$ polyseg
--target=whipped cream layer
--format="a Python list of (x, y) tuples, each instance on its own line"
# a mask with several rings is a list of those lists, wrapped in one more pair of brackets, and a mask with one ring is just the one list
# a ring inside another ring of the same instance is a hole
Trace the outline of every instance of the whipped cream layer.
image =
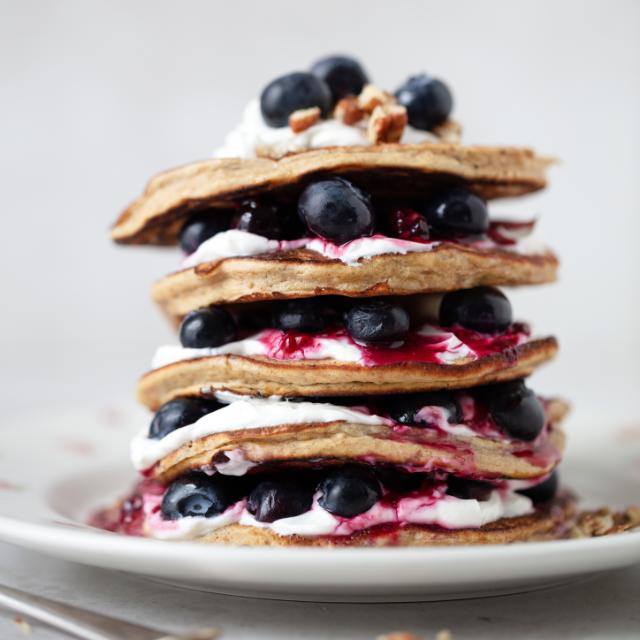
[[(204, 263), (213, 262), (227, 258), (256, 256), (303, 248), (313, 251), (329, 259), (337, 259), (350, 266), (357, 267), (362, 261), (379, 255), (402, 254), (432, 251), (444, 241), (419, 242), (390, 237), (378, 234), (367, 237), (358, 238), (341, 245), (337, 245), (321, 238), (305, 238), (288, 241), (273, 240), (241, 230), (232, 229), (218, 233), (202, 243), (196, 251), (183, 260), (182, 269), (191, 268)], [(547, 249), (545, 245), (535, 233), (517, 237), (508, 244), (499, 244), (490, 239), (474, 240), (459, 240), (455, 243), (478, 249), (500, 249), (525, 255), (537, 255), (545, 253)]]
[(357, 343), (343, 330), (317, 334), (306, 334), (289, 331), (285, 332), (275, 329), (266, 329), (249, 337), (212, 348), (187, 348), (177, 345), (166, 345), (158, 348), (152, 361), (152, 368), (156, 369), (181, 361), (221, 355), (232, 355), (250, 357), (264, 357), (276, 360), (314, 360), (327, 359), (343, 362), (356, 363), (365, 366), (377, 366), (385, 364), (397, 364), (405, 362), (445, 364), (476, 360), (485, 355), (521, 345), (530, 339), (528, 332), (517, 330), (497, 336), (488, 336), (460, 330), (456, 333), (431, 324), (425, 324), (411, 332), (404, 343), (396, 347), (368, 347)]
[[(259, 100), (254, 99), (246, 106), (240, 123), (228, 133), (222, 146), (214, 150), (213, 156), (219, 158), (250, 158), (262, 155), (278, 157), (291, 153), (325, 147), (372, 145), (367, 135), (368, 117), (353, 125), (348, 125), (334, 118), (322, 120), (301, 132), (296, 134), (290, 127), (270, 127), (265, 123), (260, 110)], [(436, 143), (444, 141), (431, 132), (419, 130), (407, 125), (404, 130), (400, 142), (405, 144)], [(459, 142), (459, 136), (449, 135), (445, 142)]]
[[(483, 409), (479, 409), (471, 394), (461, 393), (456, 396), (461, 411), (460, 422), (452, 421), (450, 412), (444, 407), (426, 405), (416, 413), (416, 426), (401, 424), (386, 416), (384, 407), (346, 406), (317, 402), (300, 402), (284, 400), (279, 397), (259, 398), (219, 391), (215, 395), (216, 399), (226, 405), (204, 416), (195, 422), (179, 428), (160, 439), (148, 438), (148, 428), (142, 429), (133, 439), (130, 446), (130, 455), (134, 468), (146, 473), (161, 459), (193, 441), (219, 433), (301, 424), (343, 422), (366, 425), (386, 425), (393, 428), (394, 437), (400, 440), (417, 428), (440, 432), (444, 437), (483, 438), (504, 442), (511, 442), (511, 438), (497, 427)], [(202, 470), (211, 474), (218, 473), (231, 476), (242, 476), (258, 464), (245, 458), (242, 449), (229, 449), (224, 452), (226, 460), (216, 461)], [(527, 444), (535, 451), (548, 438), (548, 431), (545, 427), (536, 440)], [(531, 485), (527, 484), (514, 488), (525, 488)], [(376, 464), (375, 458), (371, 458), (370, 463)]]
[[(215, 395), (217, 400), (227, 405), (204, 416), (194, 423), (177, 429), (160, 440), (147, 438), (147, 428), (132, 440), (130, 451), (133, 464), (139, 470), (147, 469), (164, 457), (191, 441), (217, 433), (249, 429), (273, 427), (281, 425), (343, 421), (369, 425), (392, 424), (391, 420), (370, 414), (364, 409), (351, 408), (324, 403), (284, 401), (278, 398), (265, 398), (246, 397), (226, 392), (219, 392)], [(227, 475), (243, 475), (252, 463), (238, 459), (234, 450), (226, 453), (230, 463), (216, 464), (215, 471)]]
[(162, 497), (156, 494), (143, 494), (143, 507), (145, 519), (143, 526), (144, 533), (151, 537), (168, 540), (185, 540), (198, 538), (227, 525), (237, 523), (243, 525), (269, 529), (281, 536), (346, 536), (380, 525), (412, 525), (435, 526), (447, 529), (478, 528), (502, 518), (525, 516), (534, 510), (530, 499), (511, 490), (507, 486), (494, 489), (487, 500), (462, 499), (446, 494), (444, 486), (437, 486), (427, 493), (407, 496), (394, 502), (379, 501), (367, 511), (352, 518), (336, 516), (324, 510), (318, 502), (319, 495), (315, 496), (310, 510), (302, 514), (268, 523), (257, 521), (246, 509), (246, 500), (241, 500), (219, 515), (211, 518), (199, 517), (187, 517), (176, 520), (163, 520), (160, 509)]

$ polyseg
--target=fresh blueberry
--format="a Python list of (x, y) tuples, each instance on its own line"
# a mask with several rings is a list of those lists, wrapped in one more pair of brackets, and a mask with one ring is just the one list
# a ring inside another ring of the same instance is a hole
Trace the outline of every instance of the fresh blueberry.
[(547, 502), (555, 496), (558, 490), (559, 482), (557, 471), (553, 471), (543, 482), (528, 488), (519, 490), (516, 492), (530, 498), (534, 504), (537, 504)]
[(543, 429), (546, 421), (545, 411), (541, 402), (534, 392), (526, 387), (522, 380), (487, 386), (479, 390), (480, 397), (483, 397), (496, 424), (510, 436), (518, 440), (529, 441), (536, 439)]
[(335, 515), (350, 518), (368, 510), (382, 497), (382, 489), (379, 481), (374, 472), (367, 467), (356, 465), (348, 465), (330, 471), (318, 487), (320, 493), (319, 504), (325, 510)]
[(180, 428), (194, 423), (202, 417), (224, 406), (214, 401), (206, 400), (198, 398), (179, 398), (170, 401), (162, 405), (152, 420), (149, 430), (148, 437), (152, 439), (161, 439), (170, 433)]
[(489, 227), (489, 216), (486, 204), (480, 197), (460, 187), (452, 187), (440, 192), (430, 199), (421, 207), (421, 211), (432, 229), (437, 235), (448, 236), (472, 235), (485, 233)]
[(248, 511), (260, 522), (272, 522), (279, 519), (296, 516), (310, 510), (312, 504), (313, 490), (304, 484), (293, 483), (284, 481), (264, 481), (257, 485), (248, 497), (247, 506)]
[(302, 193), (298, 202), (298, 212), (301, 219), (313, 233), (339, 245), (359, 237), (372, 235), (376, 223), (369, 196), (346, 180), (339, 178), (335, 178), (310, 184)]
[(325, 82), (312, 73), (300, 72), (295, 72), (280, 77), (274, 80), (263, 90), (260, 100), (261, 113), (266, 124), (271, 127), (284, 127), (288, 125), (289, 116), (295, 111), (319, 106), (323, 117), (327, 116), (331, 106), (331, 91)]
[(439, 319), (441, 325), (447, 327), (458, 325), (471, 330), (483, 333), (492, 334), (505, 332), (513, 321), (511, 304), (504, 294), (497, 289), (483, 286), (470, 289), (456, 291), (448, 293), (443, 297), (440, 308)]
[(237, 330), (235, 320), (226, 310), (220, 307), (212, 306), (212, 307), (191, 311), (185, 317), (182, 322), (179, 333), (182, 346), (188, 348), (197, 348), (216, 347), (234, 340)]
[(317, 61), (311, 68), (311, 72), (326, 83), (330, 88), (334, 103), (349, 95), (358, 95), (364, 86), (369, 81), (366, 73), (358, 61), (352, 58), (345, 56), (330, 56)]
[(273, 326), (282, 331), (297, 331), (307, 333), (318, 333), (323, 331), (326, 327), (331, 316), (327, 312), (326, 302), (318, 298), (293, 300), (275, 305), (273, 316)]
[(356, 342), (373, 345), (387, 345), (404, 341), (409, 331), (410, 321), (408, 313), (401, 307), (386, 301), (379, 300), (365, 300), (354, 305), (345, 313), (345, 326), (349, 334)]
[(429, 475), (424, 473), (406, 471), (392, 466), (384, 466), (376, 468), (376, 474), (385, 488), (397, 494), (407, 494), (420, 489)]
[(464, 500), (473, 499), (480, 501), (486, 501), (489, 497), (493, 488), (491, 484), (486, 482), (453, 476), (449, 476), (448, 481), (447, 494)]
[(409, 78), (396, 92), (396, 97), (399, 104), (406, 107), (409, 123), (412, 127), (423, 130), (430, 130), (446, 120), (451, 112), (453, 104), (452, 96), (447, 86), (440, 80), (422, 74)]
[(389, 416), (398, 423), (413, 426), (423, 426), (430, 427), (434, 426), (427, 411), (421, 411), (426, 407), (438, 407), (444, 409), (448, 415), (447, 421), (452, 424), (459, 424), (462, 420), (461, 410), (452, 395), (445, 392), (429, 392), (425, 393), (402, 396), (390, 397), (387, 409)]
[(254, 200), (247, 200), (241, 203), (238, 213), (234, 219), (235, 227), (239, 230), (251, 233), (272, 239), (280, 239), (284, 238), (283, 220), (280, 215), (278, 209), (272, 205), (258, 202)]
[(199, 472), (191, 472), (173, 482), (169, 487), (163, 498), (161, 508), (164, 519), (172, 520), (192, 516), (213, 517), (225, 511), (236, 499), (234, 492), (230, 490), (228, 480), (220, 476), (211, 477)]
[(197, 213), (189, 218), (180, 231), (179, 242), (182, 249), (185, 253), (189, 255), (196, 251), (202, 243), (218, 233), (229, 229), (231, 217), (231, 212), (224, 210), (213, 210), (209, 212)]

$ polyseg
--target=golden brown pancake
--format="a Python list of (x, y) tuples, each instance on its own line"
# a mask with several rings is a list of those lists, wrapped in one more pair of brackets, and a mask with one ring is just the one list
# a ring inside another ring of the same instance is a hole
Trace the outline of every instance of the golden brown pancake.
[(565, 435), (558, 426), (568, 410), (568, 406), (559, 399), (548, 404), (548, 414), (552, 427), (547, 441), (535, 447), (529, 443), (493, 439), (477, 436), (456, 436), (431, 429), (405, 428), (400, 436), (393, 427), (340, 421), (329, 423), (310, 423), (231, 431), (213, 434), (190, 442), (166, 456), (153, 467), (151, 477), (166, 484), (187, 472), (204, 467), (228, 451), (241, 451), (245, 460), (259, 464), (294, 465), (319, 462), (333, 464), (365, 459), (379, 464), (404, 465), (444, 471), (461, 476), (469, 475), (472, 470), (475, 477), (528, 479), (542, 476), (550, 472), (559, 461), (565, 442)]
[(359, 297), (452, 291), (484, 285), (493, 286), (511, 286), (546, 283), (555, 281), (558, 263), (554, 254), (526, 255), (498, 249), (478, 249), (451, 243), (443, 243), (429, 252), (382, 255), (360, 261), (358, 266), (350, 266), (338, 260), (332, 260), (310, 250), (296, 250), (253, 257), (235, 257), (207, 263), (169, 275), (156, 283), (153, 289), (153, 298), (173, 321), (177, 322), (191, 310), (214, 304), (333, 295)]
[(565, 538), (572, 525), (575, 513), (575, 501), (567, 493), (558, 495), (549, 505), (539, 507), (533, 514), (511, 518), (503, 518), (479, 528), (456, 529), (411, 525), (400, 527), (376, 527), (347, 536), (327, 536), (305, 537), (296, 535), (290, 536), (281, 536), (268, 529), (236, 524), (228, 525), (196, 539), (197, 542), (219, 544), (259, 546), (354, 546), (362, 547), (373, 546), (444, 546), (474, 544), (497, 544)]
[(438, 144), (413, 145), (389, 144), (385, 145), (324, 148), (286, 156), (278, 160), (265, 158), (247, 159), (217, 159), (198, 162), (161, 173), (150, 181), (143, 194), (123, 212), (112, 230), (112, 237), (116, 242), (134, 244), (173, 244), (186, 217), (196, 210), (204, 208), (224, 208), (239, 200), (276, 190), (294, 193), (308, 180), (329, 175), (338, 175), (352, 179), (375, 195), (396, 194), (404, 200), (418, 194), (423, 196), (435, 187), (447, 184), (462, 184), (486, 199), (516, 196), (541, 189), (546, 185), (545, 170), (551, 161), (525, 148), (470, 147), (456, 144)]
[(247, 395), (286, 396), (377, 395), (470, 387), (528, 376), (539, 365), (551, 359), (557, 352), (557, 341), (552, 337), (532, 340), (521, 345), (471, 361), (462, 359), (450, 364), (416, 363), (412, 362), (389, 365), (366, 366), (355, 363), (332, 360), (275, 360), (261, 356), (249, 357), (230, 355), (219, 355), (176, 362), (148, 372), (140, 380), (137, 388), (139, 401), (154, 411), (167, 401), (182, 396), (207, 396), (220, 389)]

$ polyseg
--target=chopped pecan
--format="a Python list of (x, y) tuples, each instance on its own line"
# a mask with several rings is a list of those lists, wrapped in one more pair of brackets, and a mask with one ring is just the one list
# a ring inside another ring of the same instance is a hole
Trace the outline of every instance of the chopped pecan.
[(372, 113), (376, 107), (395, 104), (396, 101), (394, 96), (371, 84), (367, 84), (363, 89), (357, 99), (359, 107), (367, 113)]
[(368, 138), (373, 144), (389, 142), (399, 142), (407, 122), (407, 113), (405, 107), (398, 105), (384, 105), (375, 108), (370, 118), (368, 126)]
[(313, 125), (319, 121), (321, 116), (321, 112), (319, 107), (312, 107), (305, 109), (301, 109), (294, 112), (289, 116), (289, 126), (293, 131), (295, 133), (300, 133)]
[(360, 121), (365, 115), (365, 111), (358, 106), (358, 98), (354, 96), (348, 96), (337, 102), (334, 111), (334, 117), (347, 125), (352, 125)]

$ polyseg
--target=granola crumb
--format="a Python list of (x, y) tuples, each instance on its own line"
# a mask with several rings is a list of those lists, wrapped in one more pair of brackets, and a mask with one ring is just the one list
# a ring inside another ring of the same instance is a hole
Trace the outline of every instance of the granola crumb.
[(30, 635), (32, 632), (32, 628), (30, 624), (20, 616), (16, 616), (14, 619), (15, 624), (19, 632), (24, 635)]
[(407, 631), (397, 631), (382, 635), (377, 636), (377, 640), (421, 640), (419, 637), (412, 633)]
[(375, 144), (380, 143), (388, 143), (399, 142), (408, 120), (406, 109), (404, 106), (396, 105), (382, 105), (376, 107), (373, 112), (369, 121), (368, 130), (368, 137), (371, 143)]
[(355, 96), (348, 96), (338, 101), (334, 110), (334, 117), (340, 121), (347, 125), (351, 125), (355, 124), (364, 118), (366, 112), (358, 105), (358, 98)]
[(307, 129), (315, 124), (320, 120), (321, 112), (319, 107), (313, 107), (305, 109), (301, 109), (294, 112), (289, 116), (289, 126), (294, 133), (299, 133)]
[(363, 89), (357, 99), (358, 106), (364, 111), (372, 114), (376, 107), (386, 105), (390, 105), (395, 104), (396, 100), (394, 96), (372, 84), (367, 84)]
[(640, 506), (631, 506), (624, 510), (617, 512), (605, 507), (595, 510), (581, 512), (578, 516), (574, 525), (570, 533), (570, 537), (577, 538), (599, 537), (623, 532), (640, 526)]

